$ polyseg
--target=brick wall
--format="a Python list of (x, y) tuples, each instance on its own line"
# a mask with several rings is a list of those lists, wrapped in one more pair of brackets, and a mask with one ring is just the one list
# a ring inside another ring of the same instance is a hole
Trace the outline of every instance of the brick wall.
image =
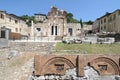
[(105, 75), (120, 75), (120, 70), (119, 61), (120, 55), (89, 55), (84, 54), (80, 55), (36, 55), (35, 58), (35, 75), (39, 75), (52, 74), (57, 74), (64, 75), (66, 70), (70, 69), (77, 68), (77, 72), (78, 76), (82, 77), (83, 75), (84, 77), (84, 67), (88, 65), (94, 68), (99, 74), (100, 75), (104, 76)]
[(16, 33), (12, 32), (10, 36), (10, 39), (15, 40), (22, 38), (20, 37), (22, 36), (18, 33)]

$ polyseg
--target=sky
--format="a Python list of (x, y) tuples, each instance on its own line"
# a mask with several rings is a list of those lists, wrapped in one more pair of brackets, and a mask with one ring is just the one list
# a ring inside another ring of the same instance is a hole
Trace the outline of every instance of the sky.
[(47, 15), (50, 10), (51, 6), (54, 6), (60, 9), (61, 10), (65, 10), (69, 13), (72, 13), (73, 14), (75, 19), (79, 20), (82, 19), (83, 21), (87, 21), (91, 20), (94, 21), (98, 18), (102, 16), (107, 12), (112, 12), (118, 9), (120, 9), (120, 0), (0, 0), (0, 10), (4, 10), (8, 12), (6, 13), (11, 13), (17, 15), (17, 16), (28, 15), (33, 16), (33, 15), (38, 13), (45, 14)]

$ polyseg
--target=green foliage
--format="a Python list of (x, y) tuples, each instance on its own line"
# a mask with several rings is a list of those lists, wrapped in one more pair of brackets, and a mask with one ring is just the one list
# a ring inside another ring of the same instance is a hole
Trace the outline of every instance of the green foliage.
[(81, 18), (80, 21), (81, 28), (83, 28), (83, 23)]
[(30, 26), (31, 26), (31, 21), (33, 21), (33, 23), (37, 23), (34, 17), (35, 16), (33, 16), (24, 15), (20, 17), (24, 20), (25, 20), (27, 25)]
[(79, 21), (73, 18), (73, 14), (71, 13), (67, 13), (66, 17), (67, 19), (67, 23), (79, 23)]
[(84, 24), (91, 25), (94, 23), (93, 21), (89, 20), (90, 21), (84, 22)]

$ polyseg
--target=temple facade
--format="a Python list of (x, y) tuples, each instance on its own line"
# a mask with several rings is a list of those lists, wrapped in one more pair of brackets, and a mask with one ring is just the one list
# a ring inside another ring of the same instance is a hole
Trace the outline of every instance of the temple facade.
[[(37, 38), (44, 37), (51, 37), (57, 40), (57, 39), (61, 39), (66, 36), (79, 36), (81, 33), (81, 27), (80, 23), (67, 23), (66, 18), (67, 12), (63, 10), (59, 10), (59, 9), (53, 6), (53, 8), (52, 6), (50, 11), (49, 11), (47, 16), (42, 14), (35, 14), (35, 18), (37, 22), (36, 24), (33, 24), (33, 28), (30, 29), (32, 29), (32, 33), (34, 34), (30, 35)], [(87, 30), (89, 26), (92, 30), (92, 26), (91, 25), (87, 25)]]

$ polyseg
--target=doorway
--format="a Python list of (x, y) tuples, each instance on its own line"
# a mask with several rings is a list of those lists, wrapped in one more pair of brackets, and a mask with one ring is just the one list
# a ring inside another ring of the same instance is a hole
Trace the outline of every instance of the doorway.
[(1, 38), (5, 38), (5, 31), (3, 29), (1, 32)]
[(69, 28), (68, 31), (70, 35), (71, 37), (73, 32), (72, 28)]

